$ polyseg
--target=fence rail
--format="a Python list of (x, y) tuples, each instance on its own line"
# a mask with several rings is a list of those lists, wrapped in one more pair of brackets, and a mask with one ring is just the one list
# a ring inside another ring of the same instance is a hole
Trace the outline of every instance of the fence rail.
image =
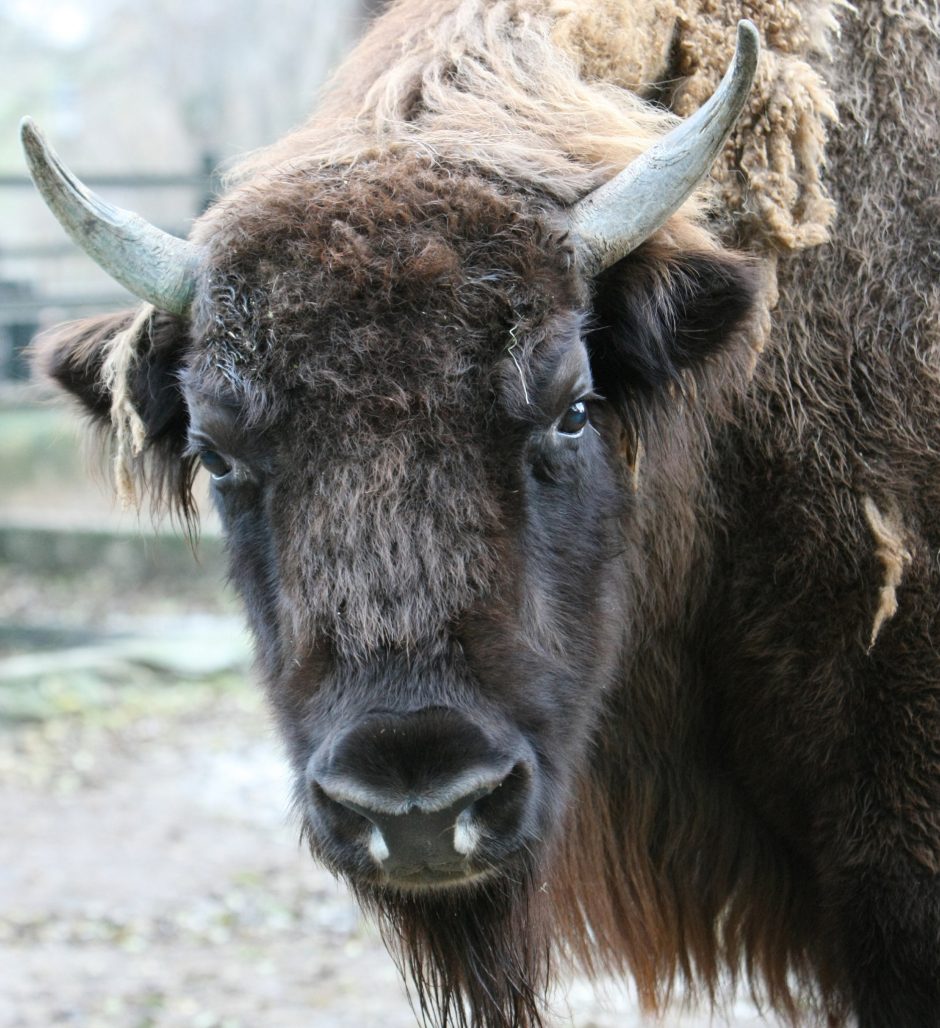
[[(147, 188), (204, 188), (211, 177), (211, 173), (201, 171), (197, 173), (108, 173), (77, 176), (84, 184), (92, 188)], [(35, 187), (30, 177), (24, 174), (0, 174), (0, 189), (11, 188), (19, 188), (34, 189)]]

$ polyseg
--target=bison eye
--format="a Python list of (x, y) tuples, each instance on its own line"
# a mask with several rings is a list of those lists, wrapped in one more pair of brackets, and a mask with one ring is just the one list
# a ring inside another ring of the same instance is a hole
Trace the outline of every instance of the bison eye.
[(556, 425), (556, 431), (564, 435), (577, 436), (581, 433), (588, 421), (587, 405), (582, 399), (569, 406), (567, 410)]
[(201, 449), (198, 454), (200, 460), (202, 464), (214, 479), (221, 479), (228, 475), (231, 470), (231, 466), (218, 452), (208, 449)]

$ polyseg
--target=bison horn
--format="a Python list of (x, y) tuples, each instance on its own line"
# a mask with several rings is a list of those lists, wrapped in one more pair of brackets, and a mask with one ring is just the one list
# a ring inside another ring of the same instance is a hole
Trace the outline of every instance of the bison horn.
[(194, 294), (197, 270), (204, 256), (199, 246), (164, 232), (135, 214), (110, 204), (85, 187), (63, 164), (30, 118), (24, 118), (21, 124), (21, 137), (30, 174), (50, 210), (76, 243), (111, 276), (131, 292), (162, 310), (182, 315), (188, 311)]
[(688, 198), (707, 174), (743, 108), (755, 75), (760, 47), (758, 31), (749, 20), (738, 22), (736, 49), (732, 63), (712, 97), (693, 115), (677, 126), (618, 175), (582, 199), (571, 210), (570, 226), (581, 266), (588, 275), (595, 275), (614, 264), (652, 235)]

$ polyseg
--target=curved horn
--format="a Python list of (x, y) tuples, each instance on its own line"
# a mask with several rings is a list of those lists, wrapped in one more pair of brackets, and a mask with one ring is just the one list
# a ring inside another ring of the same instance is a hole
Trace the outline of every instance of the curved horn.
[(712, 97), (693, 115), (677, 126), (619, 174), (579, 201), (571, 210), (570, 226), (581, 266), (588, 275), (596, 275), (630, 253), (662, 225), (688, 198), (707, 174), (743, 108), (754, 78), (760, 49), (759, 35), (752, 22), (744, 19), (738, 23), (736, 49), (732, 63)]
[(196, 283), (196, 273), (203, 256), (201, 247), (164, 232), (135, 214), (106, 202), (84, 186), (63, 164), (30, 118), (24, 118), (21, 124), (21, 138), (30, 174), (50, 210), (75, 242), (112, 277), (131, 292), (162, 310), (182, 315), (186, 313), (192, 301)]

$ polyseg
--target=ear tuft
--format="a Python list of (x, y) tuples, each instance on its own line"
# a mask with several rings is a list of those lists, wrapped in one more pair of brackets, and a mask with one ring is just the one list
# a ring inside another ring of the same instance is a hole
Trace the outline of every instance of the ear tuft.
[(106, 315), (61, 325), (40, 336), (33, 345), (33, 372), (72, 394), (97, 426), (105, 430), (113, 448), (115, 485), (123, 504), (137, 506), (141, 492), (148, 492), (154, 509), (170, 508), (191, 526), (195, 515), (191, 492), (193, 461), (184, 455), (187, 419), (178, 377), (188, 335), (183, 320), (146, 304), (135, 311)]
[(30, 353), (33, 376), (61, 388), (77, 400), (82, 410), (99, 424), (110, 423), (111, 397), (104, 378), (103, 369), (110, 341), (129, 326), (134, 318), (134, 311), (122, 311), (58, 325), (37, 337), (32, 344)]

